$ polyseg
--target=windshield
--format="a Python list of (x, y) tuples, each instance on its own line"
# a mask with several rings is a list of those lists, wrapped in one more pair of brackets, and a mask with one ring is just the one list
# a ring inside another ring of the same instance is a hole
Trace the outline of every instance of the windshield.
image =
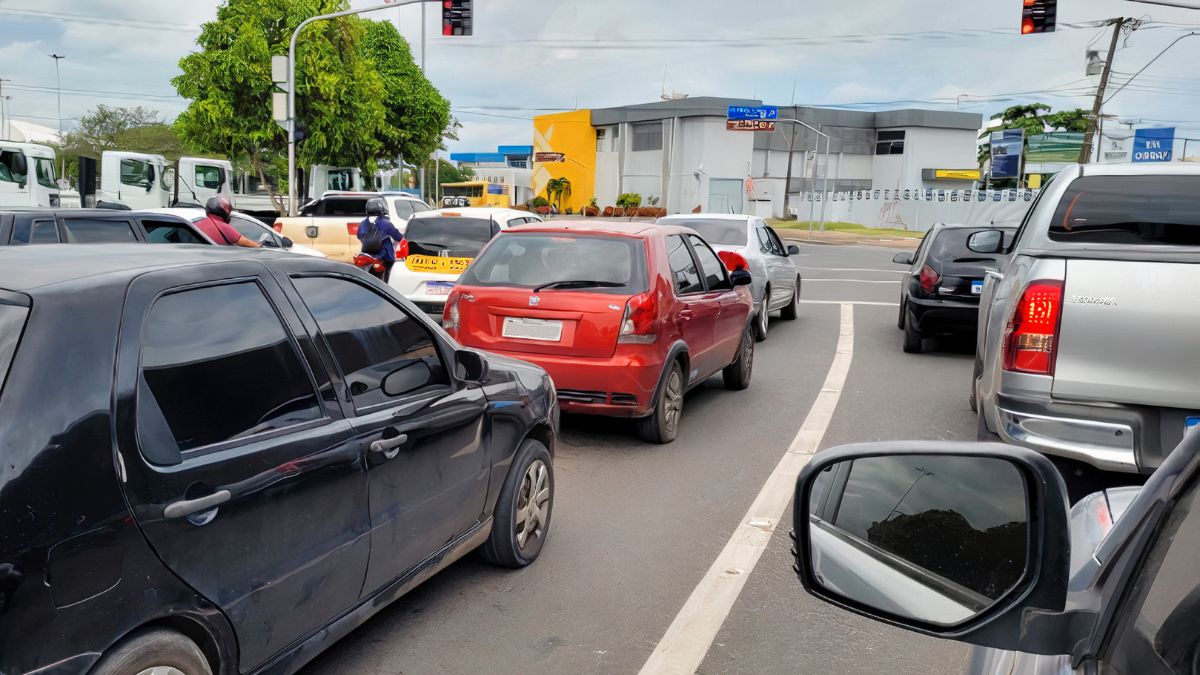
[(1200, 176), (1090, 176), (1072, 182), (1060, 201), (1049, 230), (1049, 238), (1054, 241), (1081, 244), (1115, 244), (1127, 246), (1160, 245), (1200, 246)]
[(425, 255), (474, 258), (498, 230), (498, 226), (489, 219), (439, 216), (414, 219), (408, 223), (405, 236), (409, 243), (410, 255)]
[(695, 229), (710, 245), (745, 246), (748, 240), (747, 232), (748, 228), (747, 222), (742, 220), (716, 219), (683, 219), (668, 221), (673, 225), (679, 225)]
[(550, 234), (510, 234), (501, 235), (461, 277), (460, 283), (467, 285), (494, 286), (541, 287), (560, 282), (599, 282), (594, 286), (585, 287), (581, 284), (574, 288), (591, 292), (604, 292), (628, 295), (645, 291), (645, 247), (641, 240), (624, 237), (611, 237)]
[(327, 189), (333, 191), (348, 191), (357, 189), (354, 183), (354, 169), (331, 170), (328, 176)]

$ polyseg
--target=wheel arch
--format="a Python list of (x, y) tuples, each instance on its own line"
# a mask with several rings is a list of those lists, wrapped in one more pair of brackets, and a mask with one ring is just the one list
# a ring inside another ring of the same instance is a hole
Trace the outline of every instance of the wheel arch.
[[(119, 645), (144, 632), (157, 629), (171, 630), (182, 635), (197, 645), (203, 654), (214, 674), (219, 675), (231, 675), (238, 672), (238, 657), (236, 636), (228, 626), (223, 629), (211, 625), (210, 620), (221, 620), (214, 617), (199, 618), (190, 614), (179, 613), (150, 620), (131, 629), (112, 642), (102, 654), (107, 654)], [(226, 633), (228, 644), (223, 643), (219, 633)]]
[(662, 368), (656, 383), (653, 400), (657, 400), (665, 384), (672, 365), (677, 361), (681, 362), (686, 387), (690, 380), (690, 354), (687, 345), (681, 339), (671, 345), (663, 362)]

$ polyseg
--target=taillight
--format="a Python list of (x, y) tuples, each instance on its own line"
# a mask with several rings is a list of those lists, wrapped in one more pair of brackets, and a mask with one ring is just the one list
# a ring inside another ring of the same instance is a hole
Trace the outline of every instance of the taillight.
[(918, 279), (921, 289), (928, 294), (934, 294), (937, 286), (941, 278), (930, 266), (926, 265), (920, 269)]
[(444, 309), (442, 328), (456, 338), (460, 323), (460, 315), (458, 306), (459, 294), (456, 290), (447, 299)]
[(358, 232), (359, 224), (358, 222), (347, 222), (346, 227), (348, 235), (353, 236), (357, 236)]
[(273, 223), (272, 228), (278, 233), (282, 233), (283, 226), (281, 222), (275, 221), (277, 222)]
[(403, 239), (396, 249), (396, 256), (398, 261), (404, 261), (409, 255), (409, 243), (407, 239)]
[(645, 344), (652, 343), (656, 340), (657, 318), (657, 305), (655, 293), (651, 291), (631, 297), (627, 302), (621, 322), (618, 343), (640, 343)]
[(1059, 280), (1036, 280), (1027, 285), (1007, 325), (1004, 343), (1004, 369), (1008, 371), (1047, 375), (1053, 375), (1055, 363), (1063, 296), (1063, 282)]

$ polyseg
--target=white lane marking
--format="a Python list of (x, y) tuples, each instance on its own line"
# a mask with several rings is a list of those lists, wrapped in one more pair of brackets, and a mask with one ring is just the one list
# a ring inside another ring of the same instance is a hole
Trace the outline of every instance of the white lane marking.
[(900, 303), (890, 302), (862, 301), (833, 300), (801, 300), (801, 304), (813, 304), (850, 305), (886, 306), (893, 307), (898, 307)]
[(827, 271), (858, 272), (892, 273), (899, 274), (909, 274), (908, 270), (861, 268), (831, 268), (823, 267), (801, 266), (796, 267), (800, 269)]
[(853, 357), (853, 308), (848, 302), (841, 305), (840, 332), (836, 352), (821, 390), (790, 446), (768, 478), (738, 527), (712, 565), (695, 588), (640, 671), (640, 675), (693, 675), (699, 667), (770, 539), (793, 494), (798, 474), (818, 448), (838, 404)]
[(826, 278), (803, 277), (802, 279), (802, 283), (814, 282), (838, 282), (859, 283), (882, 284), (893, 284), (900, 283), (902, 280), (874, 280), (852, 279)]

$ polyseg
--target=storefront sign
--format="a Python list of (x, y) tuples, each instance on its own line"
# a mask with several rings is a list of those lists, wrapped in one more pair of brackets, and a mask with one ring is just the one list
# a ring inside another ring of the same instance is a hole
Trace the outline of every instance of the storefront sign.
[(992, 179), (1005, 178), (1018, 178), (1021, 171), (1021, 157), (1024, 145), (1024, 131), (1020, 128), (994, 132), (990, 136), (991, 156), (991, 175)]
[(727, 130), (736, 131), (754, 131), (773, 132), (776, 128), (776, 122), (767, 120), (755, 119), (727, 119)]
[(566, 161), (565, 154), (560, 152), (536, 152), (534, 156), (534, 161), (538, 163), (561, 163)]
[(1175, 128), (1150, 128), (1135, 130), (1133, 149), (1133, 162), (1170, 162), (1172, 158)]

